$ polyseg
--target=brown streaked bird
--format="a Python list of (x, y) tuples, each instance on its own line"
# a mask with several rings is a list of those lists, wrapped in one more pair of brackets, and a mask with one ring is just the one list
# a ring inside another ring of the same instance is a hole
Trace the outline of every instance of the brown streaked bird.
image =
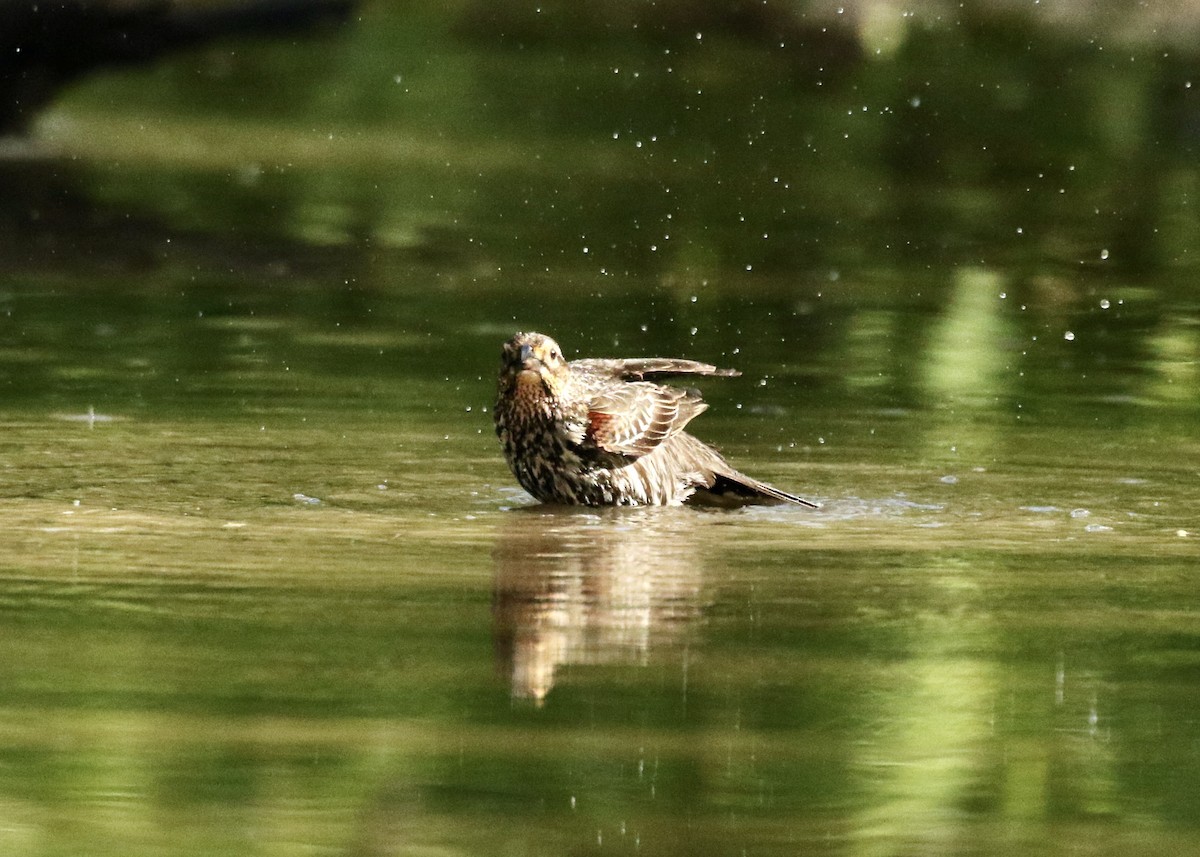
[(688, 423), (707, 408), (697, 392), (654, 383), (644, 378), (675, 375), (737, 376), (740, 372), (690, 360), (670, 358), (566, 360), (554, 339), (535, 332), (519, 332), (504, 344), (494, 419), (507, 462), (523, 488), (541, 502), (593, 506), (677, 505), (686, 502), (732, 504), (787, 502), (819, 509), (818, 505), (736, 471), (716, 451), (683, 430)]

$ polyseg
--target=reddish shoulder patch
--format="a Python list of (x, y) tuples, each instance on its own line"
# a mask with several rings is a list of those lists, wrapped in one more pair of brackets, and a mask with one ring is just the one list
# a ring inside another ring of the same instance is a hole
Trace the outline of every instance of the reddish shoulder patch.
[(588, 412), (588, 435), (595, 439), (603, 441), (610, 435), (610, 427), (614, 420), (614, 415), (600, 411), (592, 410)]

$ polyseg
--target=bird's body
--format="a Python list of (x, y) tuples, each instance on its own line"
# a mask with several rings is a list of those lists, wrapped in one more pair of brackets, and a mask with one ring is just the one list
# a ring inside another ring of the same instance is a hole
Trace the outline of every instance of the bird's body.
[(707, 408), (697, 392), (646, 381), (646, 376), (697, 375), (731, 376), (739, 373), (690, 360), (666, 358), (565, 360), (553, 339), (536, 333), (518, 333), (505, 344), (494, 417), (506, 460), (523, 488), (542, 502), (575, 505), (675, 505), (688, 501), (721, 503), (788, 502), (814, 507), (810, 502), (737, 472), (713, 449), (683, 430), (688, 422)]

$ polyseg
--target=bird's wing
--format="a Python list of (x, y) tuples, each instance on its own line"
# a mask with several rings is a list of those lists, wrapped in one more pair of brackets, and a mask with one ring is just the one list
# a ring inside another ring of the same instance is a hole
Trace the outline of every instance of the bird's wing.
[(731, 377), (740, 375), (739, 370), (719, 368), (713, 365), (679, 358), (633, 358), (631, 359), (584, 359), (572, 361), (570, 365), (573, 369), (618, 379), (641, 380), (648, 376), (687, 375), (685, 374)]
[(645, 455), (684, 428), (690, 420), (708, 407), (695, 392), (646, 382), (607, 385), (588, 401), (585, 441), (605, 452), (634, 457)]

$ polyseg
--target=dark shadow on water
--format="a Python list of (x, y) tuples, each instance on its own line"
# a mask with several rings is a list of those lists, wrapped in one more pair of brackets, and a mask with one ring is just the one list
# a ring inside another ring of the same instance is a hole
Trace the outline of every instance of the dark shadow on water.
[[(97, 197), (88, 168), (32, 148), (26, 157), (6, 157), (0, 149), (0, 262), (6, 272), (39, 277), (81, 277), (78, 282), (89, 283), (107, 276), (126, 278), (157, 290), (173, 271), (185, 270), (207, 276), (238, 271), (245, 277), (283, 279), (298, 272), (345, 272), (355, 258), (342, 248), (319, 247), (298, 240), (243, 230), (234, 234), (180, 226), (150, 206), (134, 206)], [(148, 194), (170, 196), (172, 175), (129, 179), (142, 185)], [(192, 185), (204, 184), (193, 178)]]
[(710, 515), (685, 508), (621, 509), (578, 509), (535, 505), (513, 510), (507, 517), (494, 548), (493, 629), (498, 666), (511, 678), (513, 696), (541, 704), (567, 667), (578, 665), (645, 664), (658, 652), (685, 647), (703, 609), (704, 540), (700, 533)]

